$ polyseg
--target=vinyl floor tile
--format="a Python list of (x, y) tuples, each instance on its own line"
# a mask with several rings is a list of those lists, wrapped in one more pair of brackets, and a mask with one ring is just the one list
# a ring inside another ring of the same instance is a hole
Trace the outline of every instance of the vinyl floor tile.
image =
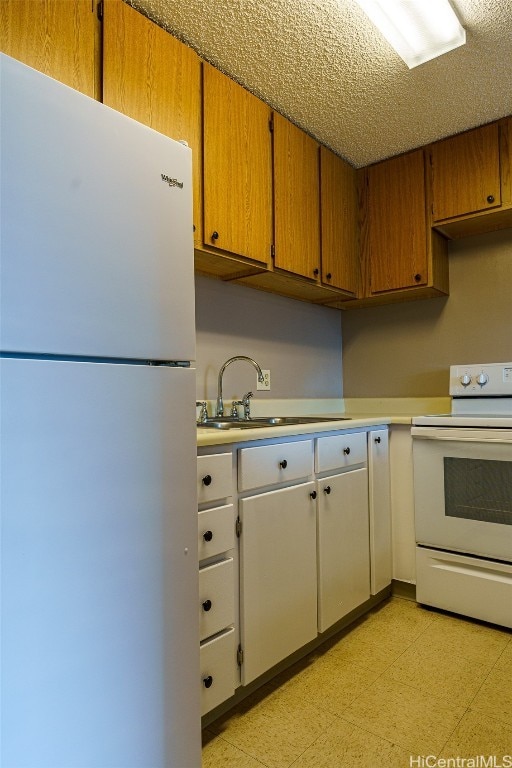
[(202, 768), (235, 768), (261, 768), (264, 764), (246, 754), (231, 744), (220, 737), (208, 731), (203, 737), (202, 764)]
[(417, 754), (437, 754), (463, 716), (465, 708), (456, 706), (450, 706), (428, 694), (390, 678), (387, 673), (385, 673), (344, 711), (343, 717), (358, 726), (405, 749)]
[[(471, 703), (471, 708), (488, 714), (489, 716), (504, 722), (512, 726), (512, 665), (501, 665), (496, 664), (492, 669), (475, 696)], [(512, 743), (511, 741), (510, 750), (512, 755)]]
[(486, 716), (479, 712), (470, 709), (464, 716), (445, 745), (441, 753), (443, 757), (468, 757), (482, 756), (487, 757), (492, 756), (497, 757), (495, 765), (504, 765), (503, 757), (512, 755), (512, 726)]
[(258, 760), (270, 768), (288, 768), (333, 722), (335, 718), (327, 712), (318, 708), (302, 697), (288, 694), (286, 690), (274, 690), (269, 688), (267, 694), (263, 699), (253, 698), (252, 706), (245, 703), (227, 716), (211, 725), (209, 729), (220, 735), (223, 739), (251, 757)]
[(305, 751), (293, 765), (293, 768), (376, 768), (381, 766), (387, 768), (406, 768), (409, 764), (409, 753), (388, 741), (340, 719), (338, 720), (316, 740), (314, 744)]
[(379, 677), (380, 672), (374, 668), (348, 662), (341, 660), (335, 655), (328, 654), (301, 671), (283, 685), (280, 690), (280, 695), (285, 696), (289, 699), (297, 698), (309, 702), (322, 710), (338, 715)]
[(386, 673), (396, 681), (401, 682), (444, 701), (446, 705), (468, 706), (488, 675), (490, 668), (489, 663), (482, 664), (467, 658), (461, 654), (457, 654), (453, 648), (449, 651), (433, 645), (423, 636), (402, 654), (389, 668)]

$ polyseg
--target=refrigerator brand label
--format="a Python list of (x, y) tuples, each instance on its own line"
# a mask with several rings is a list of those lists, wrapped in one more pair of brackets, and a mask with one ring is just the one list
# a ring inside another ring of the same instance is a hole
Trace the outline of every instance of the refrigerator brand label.
[(181, 189), (183, 188), (183, 182), (180, 182), (178, 179), (170, 177), (167, 175), (162, 173), (161, 175), (161, 179), (171, 187), (177, 187)]

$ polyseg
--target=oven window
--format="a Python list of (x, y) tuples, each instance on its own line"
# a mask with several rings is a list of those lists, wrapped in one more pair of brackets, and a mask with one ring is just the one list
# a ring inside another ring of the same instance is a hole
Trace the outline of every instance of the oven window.
[(444, 457), (444, 466), (445, 516), (447, 516), (508, 525), (512, 525), (512, 462), (491, 460)]

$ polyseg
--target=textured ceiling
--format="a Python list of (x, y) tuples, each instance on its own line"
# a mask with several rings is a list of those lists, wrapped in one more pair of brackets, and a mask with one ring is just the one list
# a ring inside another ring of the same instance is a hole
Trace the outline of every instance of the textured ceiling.
[(193, 47), (202, 57), (235, 79), (290, 119), (357, 167), (362, 166), (512, 113), (512, 0), (454, 0), (452, 4), (466, 31), (467, 45), (410, 70), (375, 29), (354, 0), (127, 0), (156, 22)]

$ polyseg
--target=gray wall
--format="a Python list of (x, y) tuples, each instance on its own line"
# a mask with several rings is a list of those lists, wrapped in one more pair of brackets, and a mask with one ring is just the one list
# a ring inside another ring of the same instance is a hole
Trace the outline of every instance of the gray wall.
[(512, 229), (451, 242), (449, 246), (450, 297), (343, 312), (343, 345), (344, 397), (446, 396), (448, 392), (448, 369), (450, 364), (505, 362), (512, 361)]
[(242, 396), (248, 389), (254, 389), (255, 397), (272, 399), (291, 398), (338, 398), (342, 396), (342, 367), (341, 312), (262, 292), (254, 289), (196, 276), (197, 385), (197, 399), (215, 399), (217, 390), (217, 377), (220, 365), (231, 356), (242, 354), (253, 358), (265, 369), (271, 369), (271, 392), (256, 392), (256, 371), (246, 362), (236, 362), (227, 368), (224, 378), (224, 395), (226, 400)]

